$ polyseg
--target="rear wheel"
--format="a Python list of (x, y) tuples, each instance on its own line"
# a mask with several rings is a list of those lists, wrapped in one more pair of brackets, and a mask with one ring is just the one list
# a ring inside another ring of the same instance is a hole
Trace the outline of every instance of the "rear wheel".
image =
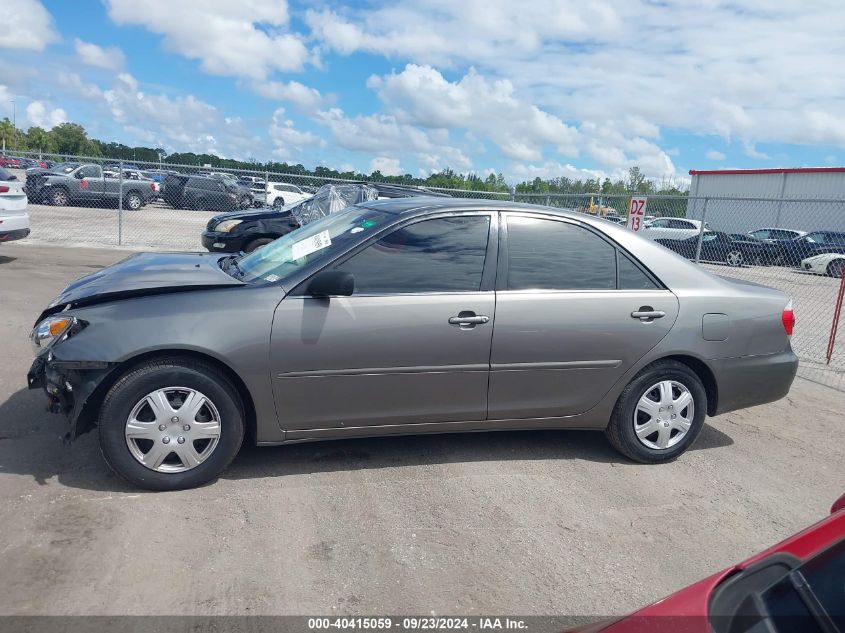
[(605, 433), (611, 443), (618, 451), (637, 462), (646, 463), (658, 463), (672, 460), (690, 447), (703, 427), (707, 406), (706, 392), (699, 378), (688, 366), (676, 361), (660, 361), (644, 369), (625, 388), (619, 398)]
[(226, 468), (241, 447), (244, 434), (242, 406), (236, 390), (221, 372), (209, 365), (193, 360), (173, 358), (153, 361), (134, 369), (118, 380), (108, 392), (101, 408), (99, 419), (99, 437), (101, 450), (110, 467), (118, 474), (135, 485), (152, 490), (171, 490), (195, 487), (211, 480)]
[(125, 195), (124, 200), (124, 208), (134, 211), (138, 210), (143, 206), (143, 201), (140, 195), (136, 192), (130, 192)]
[(845, 259), (838, 259), (830, 262), (827, 266), (826, 271), (829, 276), (838, 278), (842, 278), (845, 271)]
[(275, 199), (273, 203), (273, 207), (276, 209), (281, 209), (284, 205), (284, 199), (280, 196)]
[(242, 209), (247, 209), (251, 207), (251, 198), (248, 196), (242, 196), (239, 200), (239, 208)]
[(244, 249), (245, 253), (250, 253), (259, 248), (274, 241), (272, 238), (257, 238), (247, 243)]
[(742, 266), (744, 258), (743, 253), (739, 250), (733, 249), (728, 252), (726, 256), (726, 263), (731, 266), (737, 267)]

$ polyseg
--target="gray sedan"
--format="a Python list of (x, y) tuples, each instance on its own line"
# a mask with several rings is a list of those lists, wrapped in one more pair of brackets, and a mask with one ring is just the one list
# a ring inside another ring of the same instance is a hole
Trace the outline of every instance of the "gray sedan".
[(513, 429), (588, 429), (604, 431), (613, 447), (638, 462), (666, 462), (691, 447), (707, 416), (772, 401), (787, 395), (798, 365), (789, 340), (794, 322), (789, 298), (777, 290), (716, 277), (652, 241), (602, 219), (548, 208), (482, 200), (409, 198), (361, 203), (301, 228), (248, 255), (141, 253), (72, 283), (38, 318), (31, 337), (38, 354), (28, 376), (30, 387), (44, 388), (50, 410), (67, 416), (69, 440), (97, 426), (103, 455), (115, 471), (138, 486), (159, 490), (193, 487), (217, 477), (236, 455), (247, 432), (258, 445), (366, 436)]

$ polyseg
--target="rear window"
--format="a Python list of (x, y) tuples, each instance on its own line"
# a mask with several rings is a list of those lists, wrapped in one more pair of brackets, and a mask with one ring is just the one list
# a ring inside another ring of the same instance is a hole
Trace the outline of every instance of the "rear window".
[(10, 181), (18, 179), (4, 168), (0, 167), (0, 181)]

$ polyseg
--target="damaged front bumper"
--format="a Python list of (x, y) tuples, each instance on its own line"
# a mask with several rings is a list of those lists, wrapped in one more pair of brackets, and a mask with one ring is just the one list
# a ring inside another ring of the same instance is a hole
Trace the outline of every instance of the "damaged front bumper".
[(47, 397), (47, 410), (52, 413), (66, 415), (69, 427), (64, 439), (70, 441), (94, 427), (96, 423), (96, 413), (87, 405), (112, 367), (110, 363), (98, 361), (71, 361), (55, 359), (51, 350), (35, 358), (27, 375), (28, 389), (43, 388)]

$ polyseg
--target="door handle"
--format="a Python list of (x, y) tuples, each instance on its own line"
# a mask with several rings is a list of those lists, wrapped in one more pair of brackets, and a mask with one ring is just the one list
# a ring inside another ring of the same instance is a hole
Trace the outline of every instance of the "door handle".
[(639, 319), (643, 322), (651, 322), (655, 319), (662, 318), (667, 314), (663, 311), (659, 310), (655, 310), (650, 306), (641, 306), (638, 310), (631, 312), (631, 318)]
[(453, 316), (448, 319), (448, 323), (451, 325), (458, 326), (464, 329), (470, 329), (480, 324), (484, 324), (489, 322), (489, 317), (484, 315), (477, 315), (471, 311), (463, 311), (457, 316)]

